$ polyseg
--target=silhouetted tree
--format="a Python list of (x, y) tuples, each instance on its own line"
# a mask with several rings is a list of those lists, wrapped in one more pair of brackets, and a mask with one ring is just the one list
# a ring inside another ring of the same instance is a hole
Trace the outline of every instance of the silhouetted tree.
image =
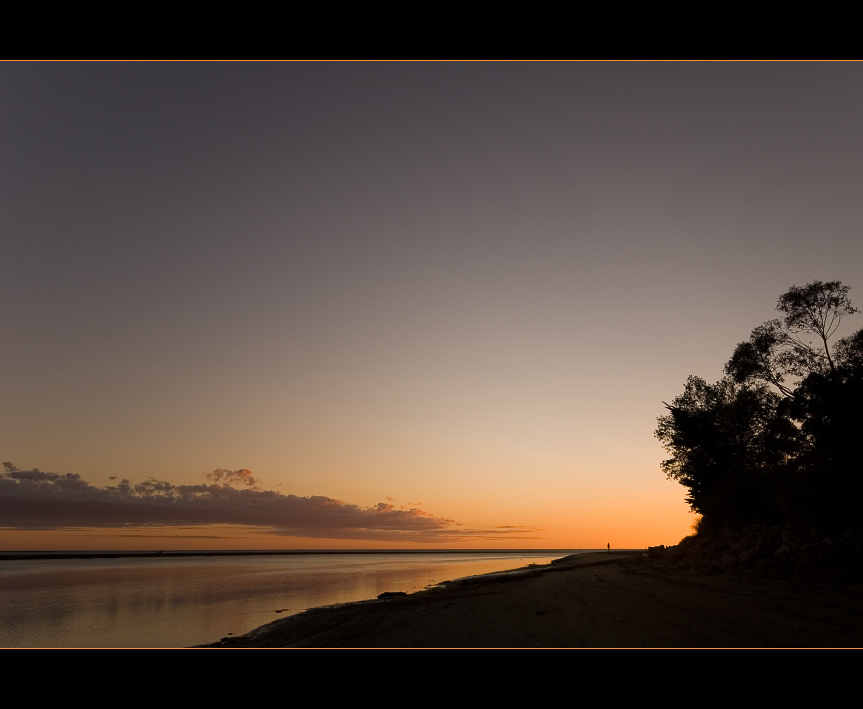
[(683, 394), (666, 405), (670, 414), (659, 418), (656, 434), (672, 457), (660, 464), (667, 476), (680, 482), (688, 491), (687, 500), (694, 512), (701, 514), (707, 526), (717, 523), (726, 525), (755, 521), (776, 521), (782, 516), (780, 500), (773, 494), (778, 483), (776, 473), (800, 448), (799, 432), (782, 409), (782, 398), (763, 385), (737, 384), (727, 377), (712, 385), (699, 378), (689, 376)]
[(829, 340), (836, 331), (843, 316), (859, 312), (851, 305), (848, 295), (849, 288), (838, 281), (823, 282), (814, 281), (802, 287), (793, 286), (778, 299), (776, 309), (786, 314), (782, 320), (776, 319), (766, 322), (752, 331), (749, 341), (738, 345), (725, 368), (726, 373), (739, 383), (756, 380), (774, 385), (784, 396), (794, 396), (794, 391), (785, 384), (789, 376), (800, 378), (795, 384), (812, 373), (824, 374), (835, 371), (834, 359), (830, 351)]
[(838, 281), (815, 281), (803, 287), (794, 286), (778, 299), (777, 308), (785, 317), (767, 322), (753, 330), (748, 342), (738, 345), (726, 366), (726, 377), (713, 385), (690, 375), (683, 393), (665, 406), (670, 413), (659, 418), (655, 434), (672, 456), (661, 464), (667, 476), (680, 482), (688, 491), (687, 501), (695, 512), (703, 514), (703, 529), (742, 523), (811, 520), (826, 524), (863, 524), (863, 447), (858, 443), (863, 426), (863, 329), (830, 345), (842, 317), (858, 312), (848, 298), (849, 288)]

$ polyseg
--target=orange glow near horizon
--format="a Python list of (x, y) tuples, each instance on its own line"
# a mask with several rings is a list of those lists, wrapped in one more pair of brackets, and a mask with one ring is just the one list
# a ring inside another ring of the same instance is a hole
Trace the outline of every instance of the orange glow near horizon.
[(393, 549), (600, 549), (610, 543), (613, 548), (643, 548), (658, 544), (674, 544), (690, 533), (693, 517), (683, 505), (660, 509), (650, 516), (615, 514), (599, 509), (577, 521), (563, 519), (565, 514), (546, 518), (552, 528), (529, 534), (530, 539), (495, 539), (469, 538), (457, 541), (426, 543), (411, 541), (396, 541), (377, 542), (361, 539), (286, 536), (272, 533), (259, 528), (225, 525), (128, 527), (121, 529), (85, 528), (62, 530), (36, 530), (0, 529), (0, 553), (16, 551), (105, 551), (190, 550)]

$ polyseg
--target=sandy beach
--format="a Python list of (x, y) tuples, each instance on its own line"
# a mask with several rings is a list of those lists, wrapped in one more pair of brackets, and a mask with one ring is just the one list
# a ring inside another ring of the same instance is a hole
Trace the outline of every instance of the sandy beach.
[(671, 565), (649, 560), (640, 552), (595, 552), (570, 556), (555, 563), (453, 582), (428, 590), (404, 596), (315, 609), (265, 625), (243, 636), (227, 638), (208, 647), (346, 647), (462, 648), (477, 647), (853, 647), (863, 645), (863, 595), (859, 586), (802, 584), (785, 581), (748, 580), (738, 576), (682, 571)]

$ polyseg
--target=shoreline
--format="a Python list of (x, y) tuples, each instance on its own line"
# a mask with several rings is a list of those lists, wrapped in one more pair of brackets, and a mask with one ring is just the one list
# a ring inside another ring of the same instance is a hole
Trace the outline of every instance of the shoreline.
[(443, 582), (433, 588), (405, 595), (316, 608), (266, 624), (241, 636), (230, 636), (199, 648), (327, 647), (331, 648), (394, 647), (408, 648), (527, 647), (856, 647), (863, 644), (863, 595), (859, 586), (794, 584), (786, 581), (749, 581), (733, 576), (682, 571), (667, 563), (649, 559), (643, 551), (583, 552), (540, 565)]

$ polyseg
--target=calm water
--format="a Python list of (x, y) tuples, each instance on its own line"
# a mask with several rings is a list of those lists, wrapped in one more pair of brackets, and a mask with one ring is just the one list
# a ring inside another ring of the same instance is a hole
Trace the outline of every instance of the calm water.
[(530, 563), (546, 563), (565, 554), (558, 551), (497, 554), (339, 554), (284, 556), (29, 560), (0, 561), (0, 647), (184, 647), (214, 641), (229, 634), (240, 635), (271, 621), (312, 607), (373, 598), (385, 591), (415, 591), (446, 580), (525, 566)]

